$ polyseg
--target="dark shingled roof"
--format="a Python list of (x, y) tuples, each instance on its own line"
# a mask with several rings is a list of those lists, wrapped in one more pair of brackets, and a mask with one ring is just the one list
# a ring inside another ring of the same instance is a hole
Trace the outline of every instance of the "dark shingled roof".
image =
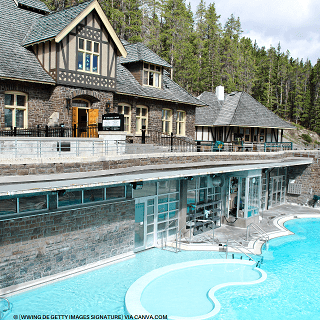
[[(203, 108), (196, 108), (196, 125), (219, 126), (244, 126), (253, 127), (276, 128), (290, 129), (294, 127), (279, 117), (263, 105), (248, 94), (244, 92), (234, 92), (225, 96), (225, 99), (218, 115), (211, 116), (212, 111), (216, 112), (217, 109)], [(211, 104), (214, 104), (217, 99), (213, 97), (214, 93), (203, 94), (199, 97), (201, 101), (205, 102), (210, 105), (208, 98), (210, 99), (210, 95), (212, 96), (212, 100)]]
[(0, 18), (0, 50), (1, 54), (0, 63), (0, 77), (41, 82), (54, 84), (54, 81), (41, 66), (35, 55), (27, 49), (21, 46), (21, 44), (26, 34), (32, 23), (44, 15), (17, 7), (16, 3), (12, 0), (0, 0), (1, 15)]
[(173, 67), (167, 62), (161, 58), (155, 53), (151, 50), (141, 43), (132, 44), (128, 44), (128, 42), (124, 41), (122, 42), (125, 47), (128, 54), (126, 58), (120, 58), (120, 63), (124, 64), (133, 62), (142, 61), (169, 68)]
[(195, 123), (198, 125), (209, 125), (207, 124), (213, 125), (215, 122), (219, 114), (221, 108), (221, 104), (217, 97), (215, 93), (209, 92), (204, 92), (197, 98), (202, 101), (208, 105), (208, 107), (204, 108), (197, 108), (196, 113)]
[[(118, 61), (117, 68), (117, 88), (116, 92), (119, 94), (133, 95), (147, 98), (171, 101), (199, 106), (203, 106), (206, 105), (190, 94), (177, 84), (171, 80), (166, 71), (164, 71), (163, 80), (164, 89), (154, 88), (140, 85), (138, 81), (134, 77), (129, 70)], [(125, 48), (127, 49), (127, 45)]]
[(69, 8), (64, 10), (52, 13), (37, 20), (29, 31), (23, 44), (25, 46), (41, 41), (55, 37), (76, 18), (89, 4), (93, 2), (93, 0), (91, 0)]
[(44, 2), (37, 0), (13, 0), (19, 5), (27, 6), (27, 7), (36, 9), (42, 11), (46, 13), (49, 13), (50, 11)]

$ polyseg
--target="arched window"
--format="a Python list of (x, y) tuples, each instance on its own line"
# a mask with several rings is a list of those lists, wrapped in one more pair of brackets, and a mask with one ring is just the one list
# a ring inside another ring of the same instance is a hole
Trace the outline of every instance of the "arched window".
[(19, 92), (5, 92), (5, 108), (4, 112), (5, 118), (5, 127), (9, 127), (26, 128), (27, 126), (27, 110), (28, 98), (27, 94)]

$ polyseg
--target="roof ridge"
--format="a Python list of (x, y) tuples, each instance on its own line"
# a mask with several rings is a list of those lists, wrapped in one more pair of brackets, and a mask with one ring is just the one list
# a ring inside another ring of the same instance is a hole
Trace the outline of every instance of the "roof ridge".
[(230, 122), (231, 123), (233, 122), (236, 114), (236, 112), (240, 104), (240, 101), (243, 93), (244, 93), (243, 91), (239, 92), (240, 91), (236, 91), (232, 92), (235, 96), (237, 93), (240, 93), (239, 99), (238, 99), (236, 108), (234, 110), (233, 115)]

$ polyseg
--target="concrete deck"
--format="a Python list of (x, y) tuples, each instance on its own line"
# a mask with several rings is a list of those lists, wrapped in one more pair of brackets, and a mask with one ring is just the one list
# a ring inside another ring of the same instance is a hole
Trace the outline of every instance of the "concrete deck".
[[(214, 240), (212, 230), (203, 233), (195, 236), (192, 238), (192, 242), (190, 245), (188, 237), (182, 241), (181, 249), (186, 250), (208, 250), (217, 251), (221, 250), (221, 245), (219, 249), (219, 244), (226, 244), (226, 243), (234, 240), (242, 244), (243, 246), (256, 254), (260, 254), (262, 242), (258, 240), (259, 234), (255, 230), (251, 228), (251, 236), (247, 242), (246, 237), (247, 229), (235, 227), (228, 225), (222, 225), (222, 226), (214, 230)], [(297, 218), (320, 217), (320, 208), (314, 208), (288, 204), (284, 204), (274, 208), (264, 211), (260, 221), (259, 226), (269, 235), (270, 239), (282, 236), (293, 234), (282, 226), (285, 221)], [(238, 252), (230, 247), (229, 252)], [(174, 246), (175, 242), (168, 245)]]

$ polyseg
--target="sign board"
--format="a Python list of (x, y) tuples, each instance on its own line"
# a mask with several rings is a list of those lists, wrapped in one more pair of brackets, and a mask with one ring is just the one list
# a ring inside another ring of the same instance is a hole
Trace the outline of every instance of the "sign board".
[(115, 113), (110, 113), (102, 115), (102, 130), (105, 131), (124, 131), (124, 115)]

